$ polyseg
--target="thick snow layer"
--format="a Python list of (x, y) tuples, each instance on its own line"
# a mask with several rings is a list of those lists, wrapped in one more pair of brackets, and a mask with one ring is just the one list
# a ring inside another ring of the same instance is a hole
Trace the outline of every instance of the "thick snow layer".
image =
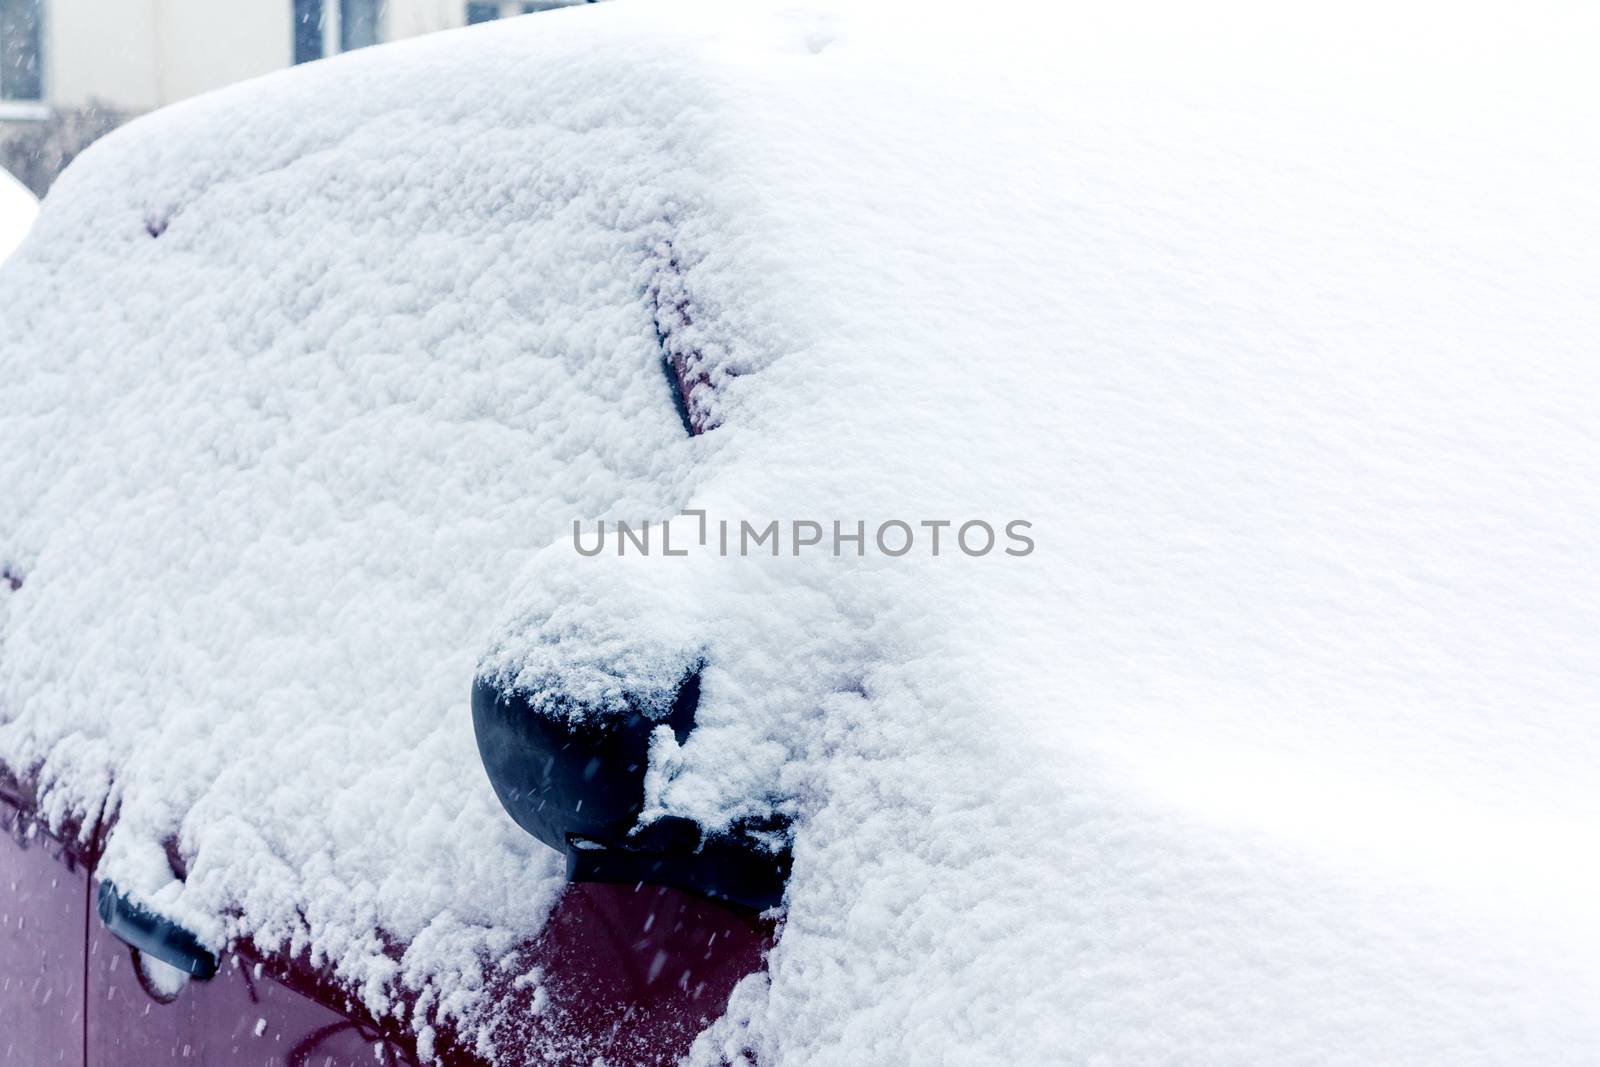
[[(107, 869), (206, 932), (314, 948), (379, 1006), (404, 982), (476, 1020), (483, 961), (538, 926), (555, 890), (553, 858), (510, 826), (477, 768), (465, 698), (475, 668), (601, 704), (618, 688), (655, 692), (688, 661), (705, 663), (698, 729), (680, 749), (652, 754), (651, 807), (717, 825), (778, 804), (795, 815), (795, 873), (769, 974), (748, 979), (695, 1056), (786, 1063), (1231, 1062), (1587, 1062), (1600, 1042), (1600, 785), (1600, 572), (1592, 539), (1600, 502), (1600, 219), (1596, 15), (1583, 9), (1341, 5), (1324, 13), (1151, 7), (704, 9), (623, 2), (373, 50), (159, 112), (98, 144), (61, 179), (26, 251), (0, 273), (0, 553), (23, 584), (0, 603), (0, 760), (39, 771), (58, 816), (121, 807)], [(572, 521), (672, 519), (675, 545), (696, 545), (690, 508), (716, 521), (867, 523), (868, 552), (687, 556), (579, 555)], [(686, 438), (660, 371), (663, 350), (697, 367), (691, 414), (716, 430)], [(1003, 531), (989, 555), (967, 557), (953, 539), (969, 519)], [(890, 519), (912, 526), (914, 550), (889, 558), (870, 539)], [(1026, 521), (1033, 552), (1005, 555), (1010, 521)], [(172, 880), (161, 844), (175, 834), (190, 877)]]
[(0, 169), (0, 262), (4, 261), (25, 238), (38, 212), (38, 202), (33, 194), (7, 171)]

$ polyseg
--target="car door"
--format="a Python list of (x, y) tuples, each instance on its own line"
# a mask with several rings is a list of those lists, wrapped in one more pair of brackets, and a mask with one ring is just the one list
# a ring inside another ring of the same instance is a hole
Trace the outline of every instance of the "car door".
[[(90, 919), (86, 959), (88, 1022), (84, 1035), (86, 1067), (161, 1067), (166, 1064), (268, 1067), (398, 1067), (415, 1063), (404, 1048), (380, 1034), (371, 1022), (331, 1007), (329, 990), (312, 990), (286, 965), (225, 954), (209, 978), (194, 977), (120, 938), (114, 930), (123, 931), (113, 913), (111, 925), (98, 916)], [(140, 943), (139, 933), (128, 937)]]
[(279, 1067), (395, 1067), (415, 1064), (404, 1048), (378, 1033), (371, 1023), (336, 1009), (327, 990), (313, 990), (284, 966), (227, 955), (210, 980), (187, 979), (169, 966), (151, 960), (109, 930), (93, 906), (100, 887), (80, 850), (46, 831), (26, 797), (0, 787), (0, 1067), (160, 1067), (164, 1064)]
[(89, 873), (71, 850), (40, 828), (14, 797), (0, 790), (0, 1066), (43, 1067), (59, 1064), (75, 1067), (83, 1063), (85, 933), (88, 916)]

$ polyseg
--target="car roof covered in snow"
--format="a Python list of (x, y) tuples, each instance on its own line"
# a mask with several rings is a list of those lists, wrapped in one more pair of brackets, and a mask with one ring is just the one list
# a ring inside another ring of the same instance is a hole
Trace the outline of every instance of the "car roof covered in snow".
[[(103, 870), (207, 938), (311, 952), (381, 1013), (409, 989), (419, 1030), (442, 1018), (493, 1029), (485, 970), (544, 921), (561, 883), (558, 860), (502, 813), (477, 761), (467, 699), (475, 675), (606, 696), (704, 663), (698, 730), (651, 756), (650, 808), (716, 826), (776, 806), (795, 817), (795, 864), (780, 943), (693, 1054), (766, 1063), (1208, 1059), (1248, 1062), (1571, 1060), (1595, 1042), (1600, 874), (1586, 841), (1600, 812), (1595, 547), (1600, 246), (1595, 70), (1579, 46), (1595, 17), (1556, 8), (1518, 21), (1425, 5), (1305, 14), (1165, 8), (650, 5), (623, 1), (377, 48), (236, 87), (143, 118), (92, 147), (58, 180), (25, 248), (0, 272), (0, 563), (0, 762), (32, 780), (46, 814), (64, 825), (115, 811)], [(588, 557), (573, 550), (573, 523), (668, 521), (685, 546), (703, 521), (864, 532), (837, 551)], [(875, 543), (890, 521), (916, 538), (904, 556)], [(970, 521), (998, 531), (992, 552), (956, 540)], [(688, 435), (663, 364), (686, 372)]]

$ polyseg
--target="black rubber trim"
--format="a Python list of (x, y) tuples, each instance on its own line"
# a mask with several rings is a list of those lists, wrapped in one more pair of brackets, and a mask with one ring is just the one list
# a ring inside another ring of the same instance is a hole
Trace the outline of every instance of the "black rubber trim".
[(109, 932), (144, 955), (162, 961), (187, 973), (196, 979), (206, 980), (214, 976), (218, 967), (217, 957), (202, 945), (195, 934), (133, 900), (108, 881), (102, 881), (98, 890), (97, 912)]
[(672, 357), (663, 355), (662, 367), (676, 411), (687, 436), (691, 437), (696, 436), (696, 430), (689, 409), (682, 380)]
[(767, 853), (732, 837), (710, 837), (694, 851), (656, 851), (577, 838), (572, 840), (566, 853), (568, 881), (660, 885), (700, 895), (713, 900), (762, 912), (781, 904), (792, 861), (789, 852)]

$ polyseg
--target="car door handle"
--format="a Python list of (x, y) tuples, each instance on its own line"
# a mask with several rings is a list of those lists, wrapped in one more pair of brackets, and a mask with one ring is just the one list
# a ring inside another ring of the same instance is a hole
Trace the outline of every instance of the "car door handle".
[(146, 956), (160, 960), (200, 980), (210, 979), (217, 971), (217, 956), (203, 946), (195, 934), (122, 893), (109, 881), (101, 881), (98, 892), (97, 911), (104, 925), (111, 934)]

